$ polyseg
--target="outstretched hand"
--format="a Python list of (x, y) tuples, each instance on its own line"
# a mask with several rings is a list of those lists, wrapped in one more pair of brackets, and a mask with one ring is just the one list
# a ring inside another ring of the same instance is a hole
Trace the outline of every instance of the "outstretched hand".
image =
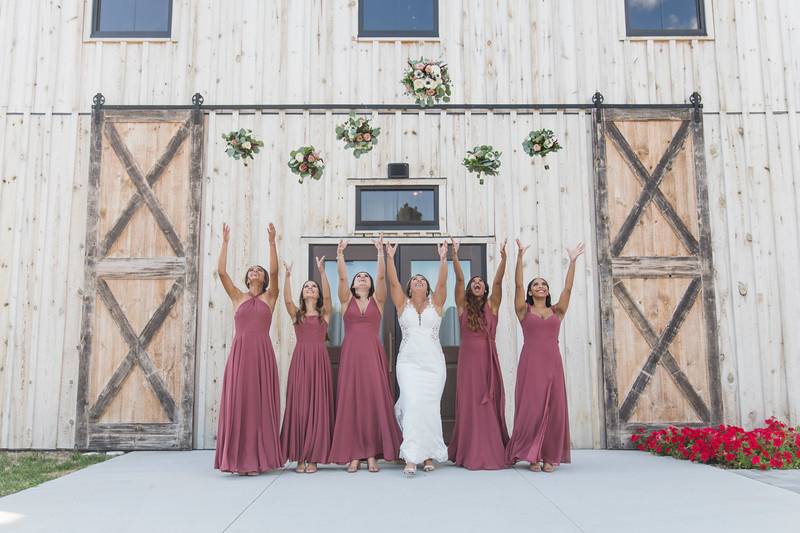
[(222, 228), (223, 234), (223, 243), (227, 244), (229, 242), (230, 234), (230, 227), (227, 223), (223, 223), (223, 230)]
[(373, 244), (377, 250), (379, 254), (382, 254), (384, 250), (384, 240), (383, 233), (380, 233), (378, 239), (372, 239)]
[(343, 254), (348, 245), (347, 241), (343, 240), (340, 240), (337, 246), (337, 255), (339, 255)]
[(520, 240), (516, 238), (517, 250), (518, 248), (518, 253), (520, 256), (524, 255), (524, 254), (531, 245), (523, 246)]
[(385, 248), (386, 248), (386, 252), (389, 258), (392, 259), (396, 256), (395, 255), (398, 245), (398, 243), (386, 243)]
[(324, 272), (324, 267), (325, 257), (324, 255), (320, 257), (315, 257), (315, 261), (318, 269), (320, 273)]
[(269, 223), (268, 226), (268, 235), (269, 243), (271, 244), (275, 243), (276, 235), (276, 231), (275, 227), (273, 223)]
[(573, 249), (567, 248), (566, 250), (568, 254), (570, 261), (575, 261), (578, 257), (584, 253), (585, 247), (583, 242), (579, 242)]
[(502, 260), (506, 260), (507, 258), (507, 238), (502, 241), (502, 243), (500, 247), (500, 255)]
[(291, 273), (292, 268), (292, 264), (285, 261), (283, 261), (283, 264), (285, 269), (286, 275), (290, 275)]
[(437, 244), (437, 247), (440, 260), (447, 260), (448, 244), (446, 241), (442, 241), (442, 242)]
[(460, 246), (460, 241), (456, 241), (455, 239), (451, 237), (450, 242), (453, 248), (453, 253), (456, 254), (457, 254), (458, 251)]

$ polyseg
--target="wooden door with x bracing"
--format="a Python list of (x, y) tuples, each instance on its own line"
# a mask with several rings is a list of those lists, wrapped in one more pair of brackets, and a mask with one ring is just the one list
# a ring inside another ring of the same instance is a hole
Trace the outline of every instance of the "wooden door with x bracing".
[(85, 267), (76, 431), (76, 447), (84, 449), (191, 449), (194, 384), (198, 244), (204, 127), (202, 111), (107, 111), (94, 110), (92, 124)]
[(597, 246), (598, 250), (607, 447), (615, 448), (630, 446), (630, 435), (639, 428), (653, 429), (669, 425), (702, 426), (720, 423), (722, 411), (710, 233), (705, 167), (702, 115), (690, 109), (605, 109), (594, 127), (594, 166), (596, 182)]

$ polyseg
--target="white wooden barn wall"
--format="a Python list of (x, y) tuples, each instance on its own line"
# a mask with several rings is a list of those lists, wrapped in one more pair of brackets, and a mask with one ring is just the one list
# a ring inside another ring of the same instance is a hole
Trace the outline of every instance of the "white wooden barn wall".
[[(455, 9), (443, 14), (441, 43), (356, 42), (356, 2), (300, 1), (234, 3), (176, 0), (176, 41), (164, 43), (82, 42), (85, 1), (0, 2), (0, 71), (14, 73), (0, 80), (0, 448), (67, 448), (73, 446), (90, 119), (86, 113), (93, 93), (103, 91), (109, 103), (186, 104), (197, 90), (210, 102), (407, 103), (398, 82), (404, 58), (422, 54), (445, 57), (452, 67), (458, 102), (577, 102), (601, 89), (609, 103), (675, 103), (696, 89), (703, 94), (725, 420), (750, 426), (770, 414), (800, 424), (800, 332), (797, 327), (800, 289), (796, 265), (800, 264), (800, 163), (798, 101), (800, 77), (800, 15), (792, 0), (713, 0), (713, 40), (621, 41), (621, 1), (530, 2), (441, 0)], [(589, 244), (562, 339), (575, 447), (602, 446), (602, 399), (600, 379), (589, 118), (584, 114), (516, 115), (441, 115), (437, 112), (378, 115), (383, 134), (375, 153), (357, 162), (334, 143), (333, 127), (342, 115), (208, 115), (201, 300), (196, 399), (196, 447), (212, 447), (222, 370), (232, 330), (230, 307), (214, 275), (222, 220), (234, 227), (230, 270), (237, 273), (252, 261), (266, 262), (265, 224), (274, 220), (281, 231), (280, 253), (302, 270), (307, 263), (306, 246), (296, 246), (301, 237), (340, 236), (347, 233), (348, 177), (382, 175), (388, 161), (408, 160), (413, 175), (447, 177), (448, 233), (491, 243), (509, 234), (534, 243), (525, 276), (541, 273), (559, 288), (565, 271), (563, 245), (584, 238)], [(247, 170), (222, 155), (219, 134), (236, 126), (253, 127), (268, 143), (267, 150)], [(482, 187), (458, 164), (465, 148), (489, 139), (504, 152), (502, 176)], [(531, 164), (519, 148), (524, 133), (541, 124), (560, 132), (567, 149), (552, 159), (549, 172)], [(284, 164), (289, 150), (309, 140), (328, 157), (324, 180), (299, 185)], [(509, 401), (513, 396), (515, 362), (521, 342), (510, 311), (512, 273), (508, 271), (499, 345)], [(273, 331), (284, 387), (293, 340), (287, 318), (281, 309)], [(298, 206), (314, 206), (315, 216), (304, 219)], [(494, 270), (496, 247), (489, 244), (489, 270)], [(464, 205), (474, 206), (476, 216), (465, 216)], [(273, 28), (256, 21), (279, 21)]]
[(103, 42), (86, 40), (91, 0), (39, 0), (27, 2), (2, 0), (0, 4), (0, 72), (7, 73), (0, 82), (0, 106), (12, 111), (85, 111), (94, 93), (102, 91), (110, 103), (168, 104), (189, 103), (193, 93), (200, 91), (209, 103), (407, 103), (399, 81), (406, 58), (421, 55), (444, 58), (449, 62), (455, 86), (454, 102), (586, 102), (597, 89), (605, 94), (607, 103), (682, 103), (695, 89), (703, 95), (707, 111), (783, 111), (797, 108), (800, 101), (800, 13), (794, 0), (709, 0), (706, 5), (712, 38), (645, 40), (624, 40), (624, 0), (441, 0), (440, 42), (414, 43), (357, 39), (357, 0), (291, 0), (223, 2), (216, 0), (175, 0), (173, 39), (167, 42)]

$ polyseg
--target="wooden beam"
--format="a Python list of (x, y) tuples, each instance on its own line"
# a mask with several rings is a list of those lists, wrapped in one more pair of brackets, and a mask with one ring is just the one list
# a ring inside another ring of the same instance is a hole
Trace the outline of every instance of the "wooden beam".
[(701, 279), (697, 276), (690, 284), (677, 306), (667, 326), (659, 337), (639, 307), (635, 303), (622, 282), (614, 283), (614, 294), (632, 321), (651, 348), (651, 352), (620, 408), (620, 418), (626, 422), (632, 413), (642, 392), (644, 391), (655, 371), (656, 365), (662, 362), (699, 417), (705, 421), (709, 420), (709, 410), (678, 365), (668, 349), (700, 291)]
[(605, 435), (605, 445), (610, 448), (619, 448), (621, 444), (616, 431), (619, 425), (618, 392), (616, 377), (616, 359), (614, 347), (614, 318), (612, 302), (613, 294), (613, 283), (610, 249), (610, 242), (606, 156), (606, 145), (605, 120), (596, 121), (596, 109), (591, 118), (593, 129), (593, 162), (595, 181), (595, 206), (600, 306), (601, 339), (602, 347), (602, 369), (605, 399), (604, 403)]
[[(640, 177), (644, 185), (637, 200), (623, 223), (611, 246), (611, 256), (619, 256), (630, 237), (646, 207), (651, 201), (655, 193), (659, 188), (662, 180), (667, 170), (675, 158), (684, 146), (689, 130), (689, 121), (683, 121), (675, 134), (668, 148), (662, 156), (652, 174), (648, 174), (646, 179), (644, 173)], [(639, 168), (639, 172), (643, 173), (647, 171), (636, 154), (631, 151), (624, 151), (626, 158), (636, 158), (636, 162), (632, 166)], [(612, 135), (622, 135), (616, 126), (612, 125), (615, 130)]]
[[(660, 189), (655, 189), (652, 200), (662, 213), (690, 254), (695, 255), (699, 252), (699, 245), (694, 236), (684, 223)], [(607, 121), (608, 135), (617, 147), (623, 156), (623, 160), (628, 164), (634, 175), (644, 185), (649, 182), (650, 174), (641, 162), (625, 138), (613, 122)]]
[(124, 166), (131, 180), (153, 215), (157, 223), (176, 255), (181, 257), (185, 255), (182, 242), (157, 199), (150, 185), (146, 182), (138, 165), (121, 138), (113, 123), (108, 122), (104, 125), (106, 134), (109, 138), (110, 145), (117, 156)]
[(127, 279), (133, 277), (137, 279), (168, 279), (182, 277), (186, 271), (186, 258), (178, 257), (160, 257), (156, 258), (108, 258), (98, 261), (96, 265), (97, 276), (106, 279)]
[(697, 257), (658, 257), (637, 256), (633, 257), (616, 257), (611, 259), (613, 277), (617, 279), (624, 278), (656, 278), (671, 277), (678, 278), (695, 277), (701, 273), (701, 259)]

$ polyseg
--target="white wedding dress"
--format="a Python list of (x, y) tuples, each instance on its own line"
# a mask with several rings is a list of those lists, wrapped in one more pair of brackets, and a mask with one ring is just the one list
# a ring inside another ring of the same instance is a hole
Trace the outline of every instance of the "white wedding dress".
[(440, 406), (446, 378), (446, 370), (444, 356), (439, 338), (439, 329), (441, 318), (431, 303), (429, 303), (420, 315), (408, 300), (399, 318), (402, 334), (402, 340), (398, 355), (396, 369), (400, 395), (395, 407), (395, 412), (404, 437), (400, 449), (400, 457), (409, 462), (420, 463), (429, 458), (441, 462), (447, 461), (448, 455), (443, 439)]

